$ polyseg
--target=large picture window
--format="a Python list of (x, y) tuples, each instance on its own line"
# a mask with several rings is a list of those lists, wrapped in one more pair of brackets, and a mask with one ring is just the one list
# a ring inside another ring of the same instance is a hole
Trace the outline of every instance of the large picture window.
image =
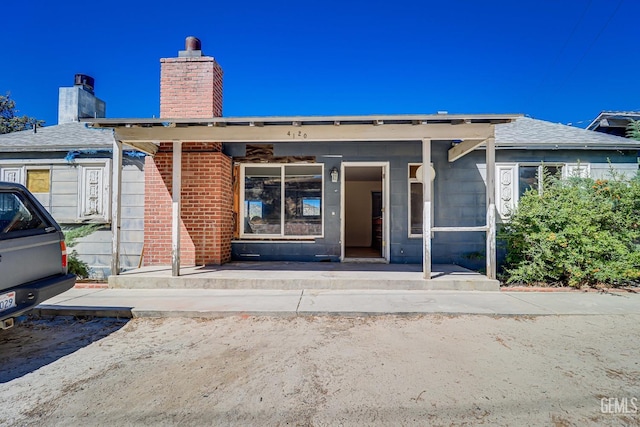
[(322, 225), (323, 199), (323, 165), (307, 164), (255, 165), (242, 165), (243, 181), (243, 191), (241, 235), (246, 238), (290, 238), (321, 237), (323, 229)]

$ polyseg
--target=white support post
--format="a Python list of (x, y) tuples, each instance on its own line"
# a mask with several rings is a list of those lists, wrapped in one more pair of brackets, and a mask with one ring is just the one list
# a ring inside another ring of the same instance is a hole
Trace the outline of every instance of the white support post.
[(495, 195), (496, 191), (495, 186), (495, 140), (493, 137), (486, 140), (486, 204), (487, 210), (486, 219), (487, 223), (486, 244), (486, 273), (488, 278), (495, 280), (497, 276), (496, 271), (497, 258), (496, 251), (496, 216)]
[(422, 139), (422, 175), (423, 197), (423, 278), (427, 280), (431, 279), (432, 262), (431, 245), (431, 202), (432, 198), (431, 189), (431, 139)]
[(117, 275), (120, 273), (120, 265), (119, 258), (120, 252), (121, 226), (121, 198), (122, 176), (122, 144), (119, 140), (114, 140), (113, 149), (112, 176), (112, 201), (111, 205), (112, 211), (111, 219), (112, 237), (112, 246), (111, 275)]
[(182, 141), (173, 141), (173, 157), (172, 196), (172, 276), (176, 277), (180, 275), (180, 231), (181, 209), (181, 177), (182, 145)]

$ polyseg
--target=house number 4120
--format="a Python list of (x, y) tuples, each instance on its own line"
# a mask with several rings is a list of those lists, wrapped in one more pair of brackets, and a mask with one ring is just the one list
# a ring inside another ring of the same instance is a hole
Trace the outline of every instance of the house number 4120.
[(288, 131), (286, 135), (293, 139), (300, 138), (306, 139), (307, 138), (307, 134), (302, 132), (303, 131), (298, 130), (297, 132), (295, 131)]

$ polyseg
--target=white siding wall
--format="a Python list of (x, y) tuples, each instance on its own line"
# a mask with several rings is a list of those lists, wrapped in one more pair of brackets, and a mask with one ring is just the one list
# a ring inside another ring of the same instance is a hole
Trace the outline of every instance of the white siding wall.
[[(104, 279), (110, 274), (111, 256), (110, 201), (110, 189), (111, 163), (109, 157), (96, 159), (80, 159), (71, 164), (61, 159), (47, 159), (28, 161), (10, 160), (0, 161), (0, 178), (26, 184), (27, 170), (32, 169), (50, 169), (50, 192), (34, 194), (62, 227), (66, 229), (86, 223), (103, 224), (102, 228), (90, 235), (80, 239), (70, 251), (75, 250), (82, 261), (86, 262), (91, 269), (91, 278)], [(139, 165), (132, 164), (123, 166), (122, 207), (121, 264), (123, 269), (137, 268), (139, 262), (144, 238), (144, 172)], [(92, 189), (86, 181), (89, 172), (99, 172)], [(99, 203), (88, 209), (92, 198)]]
[[(126, 269), (137, 268), (140, 260), (144, 238), (144, 172), (133, 166), (123, 166), (122, 202), (121, 255), (121, 268)], [(74, 248), (81, 255), (81, 259), (91, 267), (94, 278), (104, 278), (110, 274), (111, 250), (112, 233), (110, 228), (104, 228), (82, 239)]]

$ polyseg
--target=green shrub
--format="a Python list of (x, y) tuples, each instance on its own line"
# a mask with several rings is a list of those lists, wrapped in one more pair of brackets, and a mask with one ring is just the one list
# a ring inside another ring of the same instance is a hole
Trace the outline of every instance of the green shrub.
[[(64, 230), (65, 240), (67, 247), (71, 248), (77, 244), (79, 239), (89, 235), (101, 228), (101, 225), (95, 224), (86, 224), (80, 226)], [(75, 274), (78, 278), (83, 279), (89, 277), (90, 272), (90, 268), (87, 263), (79, 259), (77, 252), (74, 250), (68, 253), (68, 272)]]
[(529, 190), (523, 196), (509, 223), (502, 227), (499, 238), (506, 244), (507, 253), (505, 269), (507, 283), (558, 285), (578, 287), (585, 285), (618, 286), (640, 282), (640, 175), (629, 181), (613, 174), (610, 180), (595, 180), (583, 178), (571, 178), (559, 181), (552, 178), (545, 173), (543, 191)]
[(80, 279), (88, 278), (90, 273), (90, 269), (87, 263), (79, 259), (77, 252), (74, 249), (68, 256), (68, 272), (76, 275)]

